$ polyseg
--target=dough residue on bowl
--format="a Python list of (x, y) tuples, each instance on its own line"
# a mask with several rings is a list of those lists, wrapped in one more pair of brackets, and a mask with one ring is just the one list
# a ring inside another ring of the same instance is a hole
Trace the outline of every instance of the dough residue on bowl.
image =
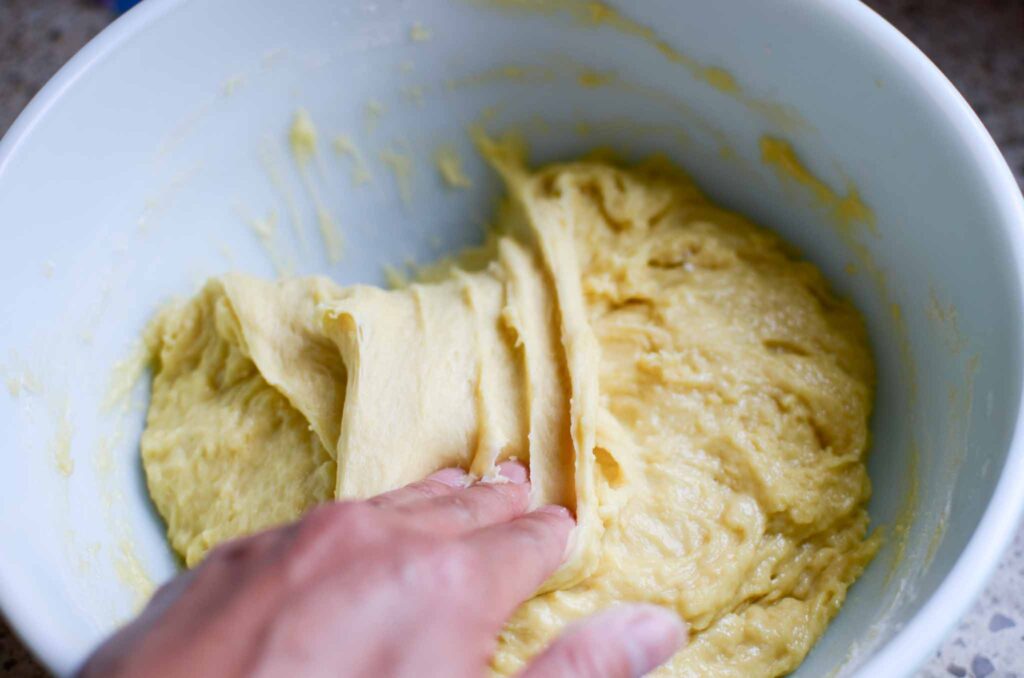
[(794, 670), (821, 634), (879, 545), (868, 533), (866, 453), (874, 374), (863, 323), (855, 309), (835, 296), (816, 267), (797, 258), (776, 236), (709, 202), (682, 172), (658, 158), (630, 167), (590, 160), (529, 170), (515, 144), (483, 140), (482, 146), (507, 183), (509, 196), (493, 236), (470, 256), (432, 272), (431, 280), (392, 290), (360, 285), (343, 288), (322, 277), (270, 282), (235, 274), (212, 280), (196, 297), (164, 309), (154, 321), (155, 376), (142, 453), (151, 496), (167, 523), (170, 542), (192, 567), (218, 542), (297, 518), (318, 501), (372, 496), (456, 464), (483, 478), (501, 461), (515, 456), (530, 467), (533, 506), (559, 502), (575, 510), (578, 522), (564, 564), (510, 620), (500, 637), (493, 668), (512, 674), (573, 620), (619, 601), (649, 601), (675, 610), (691, 627), (691, 643), (659, 671), (662, 675), (773, 676)]

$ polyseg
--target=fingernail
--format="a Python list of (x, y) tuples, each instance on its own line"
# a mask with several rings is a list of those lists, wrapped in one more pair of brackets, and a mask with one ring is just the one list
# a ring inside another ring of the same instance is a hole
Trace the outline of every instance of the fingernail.
[(669, 659), (685, 642), (687, 633), (684, 623), (674, 612), (655, 605), (642, 604), (629, 606), (619, 612), (626, 615), (624, 639), (629, 656), (632, 676), (643, 676)]
[(572, 513), (566, 507), (552, 504), (553, 505), (546, 505), (536, 509), (536, 512), (543, 513), (573, 520)]
[(467, 475), (464, 470), (457, 468), (445, 468), (432, 474), (427, 477), (431, 480), (442, 483), (451, 487), (464, 487), (466, 484), (465, 480)]
[(526, 483), (528, 480), (528, 470), (523, 464), (517, 461), (506, 461), (498, 465), (499, 474), (510, 482), (518, 484)]

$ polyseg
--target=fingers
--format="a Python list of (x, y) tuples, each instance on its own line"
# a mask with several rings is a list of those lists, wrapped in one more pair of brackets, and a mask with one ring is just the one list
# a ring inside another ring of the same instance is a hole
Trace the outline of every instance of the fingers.
[(530, 488), (525, 468), (515, 462), (506, 462), (498, 467), (500, 481), (481, 481), (461, 490), (425, 500), (409, 502), (397, 508), (416, 525), (440, 534), (459, 535), (487, 526), (508, 521), (524, 513), (528, 509)]
[(686, 627), (676, 614), (662, 607), (643, 604), (616, 607), (572, 625), (522, 672), (518, 678), (556, 678), (562, 676), (573, 676), (577, 678), (634, 678), (642, 676), (668, 660), (686, 641)]
[(385, 508), (391, 508), (417, 501), (450, 495), (469, 486), (470, 482), (468, 474), (460, 468), (447, 468), (436, 472), (423, 480), (389, 492), (379, 495), (367, 501), (372, 505)]
[(562, 561), (569, 535), (575, 523), (568, 510), (559, 506), (547, 506), (506, 522), (481, 529), (465, 537), (463, 541), (475, 557), (480, 566), (474, 569), (477, 580), (472, 585), (488, 592), (496, 615), (504, 619), (523, 601), (532, 595)]
[(521, 484), (528, 482), (529, 476), (527, 468), (521, 463), (517, 461), (506, 461), (499, 464), (496, 468), (497, 472), (495, 477), (490, 479), (485, 476), (484, 482), (499, 484), (507, 482)]
[(444, 536), (458, 536), (482, 527), (511, 520), (527, 511), (529, 500), (529, 487), (526, 468), (516, 462), (506, 462), (498, 466), (495, 478), (470, 484), (468, 475), (456, 469), (445, 469), (422, 481), (370, 500), (370, 504), (387, 509), (400, 516), (404, 526), (425, 530)]

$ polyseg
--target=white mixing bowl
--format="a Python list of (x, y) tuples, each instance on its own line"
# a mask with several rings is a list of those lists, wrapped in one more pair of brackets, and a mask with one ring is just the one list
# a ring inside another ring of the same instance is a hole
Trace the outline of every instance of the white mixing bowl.
[[(870, 465), (875, 491), (869, 510), (887, 541), (798, 675), (822, 675), (838, 667), (867, 676), (904, 675), (915, 668), (969, 606), (1013, 534), (1024, 498), (1024, 452), (1021, 431), (1023, 208), (1017, 186), (990, 138), (960, 96), (923, 55), (869, 9), (851, 0), (742, 0), (621, 2), (622, 17), (578, 0), (434, 1), (147, 0), (83, 49), (27, 108), (0, 145), (0, 369), (8, 388), (0, 393), (0, 602), (14, 627), (47, 665), (65, 675), (176, 566), (146, 494), (137, 451), (147, 389), (143, 379), (122, 399), (117, 382), (131, 385), (131, 366), (118, 370), (153, 311), (168, 298), (190, 294), (204, 278), (233, 268), (273, 276), (272, 257), (296, 258), (296, 273), (328, 273), (342, 282), (381, 280), (381, 265), (427, 259), (476, 239), (500, 189), (467, 140), (466, 126), (478, 120), (493, 130), (516, 126), (529, 138), (537, 160), (568, 157), (607, 144), (637, 156), (662, 151), (682, 163), (714, 198), (777, 230), (815, 262), (867, 317), (880, 375)], [(287, 151), (286, 130), (297, 108), (306, 108), (322, 134), (310, 178), (345, 238), (345, 256), (332, 265), (321, 246), (309, 193)], [(762, 135), (786, 139), (821, 184), (780, 175), (761, 156)], [(475, 187), (449, 190), (437, 175), (433, 155), (445, 143), (461, 156)], [(875, 216), (877, 228), (837, 213), (830, 191), (841, 197), (854, 187)], [(330, 139), (343, 132), (362, 150), (372, 180), (354, 183), (352, 158), (332, 150)], [(264, 247), (249, 222), (275, 211), (280, 222), (273, 251)], [(410, 159), (406, 203), (380, 153)], [(307, 234), (306, 250), (292, 238), (294, 222)]]

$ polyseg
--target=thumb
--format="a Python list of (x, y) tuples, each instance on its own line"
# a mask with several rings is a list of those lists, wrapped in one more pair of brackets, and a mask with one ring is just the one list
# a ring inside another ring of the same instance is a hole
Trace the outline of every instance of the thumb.
[(672, 612), (656, 605), (636, 604), (616, 607), (573, 624), (522, 672), (518, 678), (559, 678), (565, 676), (580, 678), (638, 678), (665, 662), (685, 643), (687, 634), (686, 625)]

